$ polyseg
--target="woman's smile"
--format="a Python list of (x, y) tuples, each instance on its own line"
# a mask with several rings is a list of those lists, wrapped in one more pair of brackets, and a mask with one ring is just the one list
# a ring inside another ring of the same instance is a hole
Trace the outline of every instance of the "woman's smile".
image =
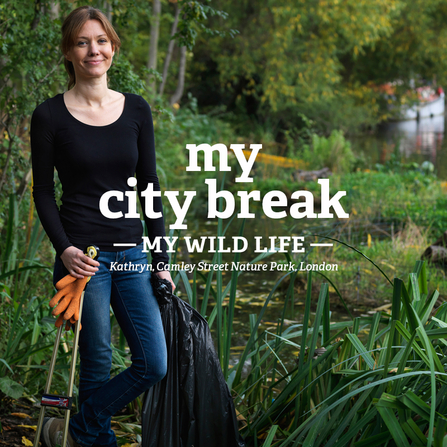
[(111, 41), (101, 23), (97, 20), (88, 20), (82, 27), (74, 44), (66, 55), (67, 59), (71, 61), (73, 65), (77, 79), (85, 77), (86, 78), (106, 76), (107, 71), (111, 65), (114, 53), (115, 53)]

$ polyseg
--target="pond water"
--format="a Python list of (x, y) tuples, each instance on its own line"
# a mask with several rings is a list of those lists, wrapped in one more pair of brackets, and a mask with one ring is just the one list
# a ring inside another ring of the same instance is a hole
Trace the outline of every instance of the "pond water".
[(445, 136), (445, 116), (441, 115), (430, 118), (385, 123), (374, 132), (350, 138), (354, 152), (358, 154), (363, 154), (367, 160), (373, 163), (383, 163), (390, 158), (391, 154), (396, 152), (400, 154), (403, 162), (415, 162), (419, 164), (429, 160), (434, 166), (437, 176), (442, 179), (447, 179), (447, 140)]

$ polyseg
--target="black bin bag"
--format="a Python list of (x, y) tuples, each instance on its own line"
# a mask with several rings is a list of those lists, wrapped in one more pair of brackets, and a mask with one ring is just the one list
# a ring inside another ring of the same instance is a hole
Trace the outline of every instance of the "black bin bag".
[(187, 303), (171, 293), (171, 284), (167, 281), (153, 274), (151, 280), (155, 295), (159, 303), (168, 351), (168, 371), (164, 379), (155, 385), (146, 393), (143, 404), (142, 421), (142, 447), (245, 447), (245, 443), (239, 433), (233, 401), (223, 376), (207, 322), (198, 312)]

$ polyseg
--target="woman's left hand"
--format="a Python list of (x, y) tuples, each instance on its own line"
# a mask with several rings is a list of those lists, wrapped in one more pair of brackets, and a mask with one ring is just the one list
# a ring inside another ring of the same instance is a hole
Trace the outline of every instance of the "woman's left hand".
[(173, 294), (176, 287), (172, 279), (169, 271), (161, 271), (155, 273), (159, 278), (166, 279), (171, 283), (172, 288), (172, 292)]

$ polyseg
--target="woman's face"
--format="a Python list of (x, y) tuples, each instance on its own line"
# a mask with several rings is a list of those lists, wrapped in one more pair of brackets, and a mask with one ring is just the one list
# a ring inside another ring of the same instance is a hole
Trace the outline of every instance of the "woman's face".
[(111, 65), (114, 52), (111, 42), (102, 25), (98, 20), (88, 20), (81, 29), (73, 46), (65, 56), (68, 60), (72, 62), (75, 71), (77, 83), (82, 78), (86, 79), (105, 76)]

